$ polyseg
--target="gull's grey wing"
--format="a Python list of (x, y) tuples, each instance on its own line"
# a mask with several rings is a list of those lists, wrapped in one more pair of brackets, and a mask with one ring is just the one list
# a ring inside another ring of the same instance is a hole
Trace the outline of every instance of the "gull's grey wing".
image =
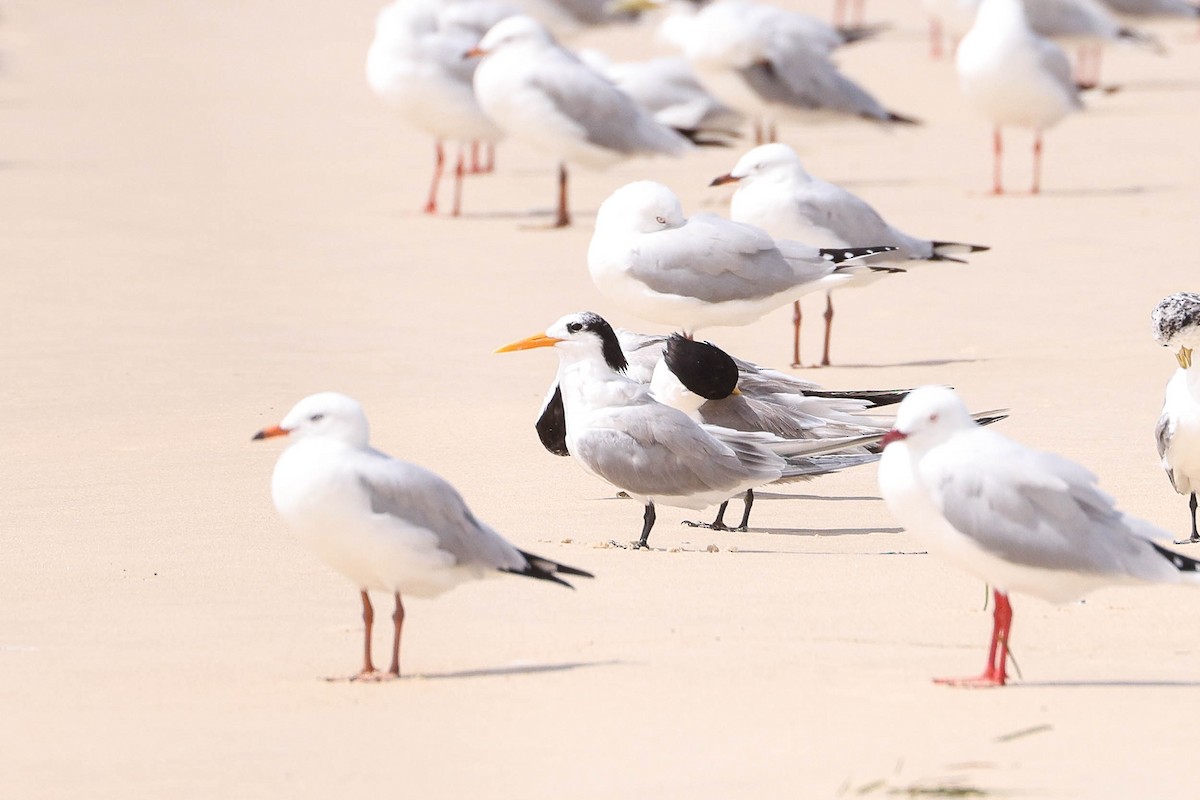
[(1064, 50), (1058, 45), (1050, 40), (1038, 37), (1035, 42), (1037, 59), (1047, 74), (1051, 77), (1075, 108), (1083, 107), (1074, 78), (1070, 61)]
[(785, 257), (771, 237), (759, 228), (732, 222), (710, 214), (696, 214), (685, 225), (644, 235), (630, 266), (630, 275), (656, 292), (694, 297), (707, 302), (722, 302), (769, 297), (811, 280), (815, 280), (833, 272), (835, 265), (816, 256), (812, 261)]
[(906, 234), (894, 228), (868, 203), (840, 186), (818, 179), (804, 183), (794, 194), (794, 202), (800, 214), (812, 224), (825, 229), (844, 241), (847, 246), (886, 245), (897, 247), (899, 252), (886, 255), (881, 259), (911, 258), (924, 259), (933, 256), (932, 243)]
[(404, 523), (429, 530), (437, 536), (439, 549), (452, 553), (458, 564), (490, 567), (508, 570), (522, 570), (527, 564), (525, 557), (495, 531), (477, 520), (453, 486), (436, 474), (416, 465), (390, 458), (384, 454), (372, 451), (376, 458), (361, 470), (358, 480), (368, 496), (373, 513), (389, 515)]
[(1034, 451), (1010, 442), (998, 449), (976, 434), (968, 457), (956, 458), (951, 468), (938, 469), (934, 481), (934, 497), (948, 522), (986, 551), (1014, 563), (1030, 567), (1094, 574), (1152, 577), (1168, 566), (1153, 550), (1146, 536), (1157, 532), (1149, 525), (1116, 511), (1112, 498), (1095, 487), (1095, 476), (1081, 466), (1056, 455)]
[(789, 50), (777, 50), (768, 58), (742, 68), (739, 73), (748, 86), (768, 102), (807, 110), (840, 112), (850, 115), (888, 121), (892, 116), (882, 104), (864, 89), (841, 73), (827, 57), (810, 49), (797, 48)]
[(612, 82), (589, 67), (569, 52), (558, 49), (542, 63), (530, 79), (532, 84), (549, 98), (559, 112), (576, 124), (586, 140), (593, 145), (626, 154), (652, 152), (679, 155), (690, 148), (690, 143), (680, 135), (656, 122)]

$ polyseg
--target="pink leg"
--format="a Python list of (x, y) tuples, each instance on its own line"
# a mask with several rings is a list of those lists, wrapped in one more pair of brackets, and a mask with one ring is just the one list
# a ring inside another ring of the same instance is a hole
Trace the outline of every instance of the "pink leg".
[(800, 351), (800, 341), (802, 317), (802, 311), (800, 301), (796, 300), (794, 303), (793, 324), (794, 328), (793, 343), (793, 359), (791, 365), (794, 369), (802, 367)]
[(832, 324), (834, 313), (832, 302), (832, 296), (831, 292), (827, 292), (827, 307), (824, 314), (825, 324), (825, 339), (821, 366), (830, 366), (830, 343)]
[(865, 0), (854, 0), (854, 6), (855, 10), (854, 19), (854, 24), (861, 26), (864, 22), (865, 18)]
[(469, 172), (472, 174), (478, 174), (483, 172), (480, 156), (480, 142), (477, 140), (472, 140), (470, 147), (470, 163)]
[(987, 661), (983, 673), (977, 677), (961, 679), (935, 679), (935, 683), (945, 685), (978, 688), (1005, 685), (1007, 679), (1006, 666), (1008, 654), (1008, 643), (1012, 620), (1012, 610), (1007, 595), (993, 589), (994, 604), (993, 629)]
[(943, 54), (942, 46), (943, 34), (943, 30), (939, 20), (931, 17), (929, 26), (930, 38), (930, 55), (933, 60), (940, 60)]
[(836, 27), (841, 27), (844, 23), (847, 0), (834, 0), (833, 21), (833, 25)]
[(490, 173), (494, 172), (495, 166), (495, 142), (486, 142), (486, 150), (487, 158), (484, 170), (486, 173)]
[(1000, 195), (1004, 193), (1002, 182), (1002, 136), (1000, 127), (997, 126), (994, 130), (994, 139), (993, 143), (994, 157), (994, 171), (993, 194)]
[(363, 608), (362, 617), (364, 624), (364, 636), (363, 667), (357, 678), (361, 679), (370, 677), (376, 674), (372, 659), (371, 648), (371, 640), (374, 615), (372, 605), (368, 594), (365, 590), (360, 592)]
[(463, 178), (464, 176), (465, 145), (459, 144), (455, 170), (455, 177), (453, 201), (451, 216), (459, 216), (461, 212), (461, 199)]
[(394, 635), (391, 664), (387, 673), (395, 677), (400, 677), (400, 668), (399, 664), (401, 635), (405, 612), (401, 600), (401, 595), (397, 592), (395, 595), (395, 609), (393, 615), (394, 631)]
[(1035, 133), (1035, 137), (1033, 147), (1033, 178), (1031, 190), (1031, 194), (1037, 195), (1040, 191), (1042, 151), (1043, 147), (1042, 140), (1042, 133), (1040, 130)]
[(437, 212), (437, 191), (444, 165), (444, 152), (443, 145), (441, 140), (435, 140), (435, 168), (431, 184), (429, 197), (423, 209), (424, 213), (433, 214)]
[(571, 224), (571, 220), (568, 208), (568, 182), (567, 171), (565, 163), (560, 163), (559, 168), (559, 196), (557, 217), (553, 227), (566, 227)]

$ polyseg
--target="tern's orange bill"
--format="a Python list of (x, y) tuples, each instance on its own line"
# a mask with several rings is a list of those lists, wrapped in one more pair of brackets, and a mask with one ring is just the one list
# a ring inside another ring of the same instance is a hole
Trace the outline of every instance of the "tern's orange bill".
[(501, 353), (545, 347), (551, 347), (563, 340), (543, 334), (537, 334), (501, 347), (494, 351), (496, 353)]
[(258, 440), (275, 437), (288, 435), (291, 432), (276, 425), (262, 429), (251, 438), (254, 440)]

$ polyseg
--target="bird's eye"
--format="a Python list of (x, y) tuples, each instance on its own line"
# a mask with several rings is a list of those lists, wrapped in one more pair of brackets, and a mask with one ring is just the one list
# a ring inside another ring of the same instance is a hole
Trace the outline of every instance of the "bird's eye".
[(323, 419), (325, 415), (322, 413), (318, 413), (311, 416), (310, 419), (311, 422), (318, 422)]
[(937, 413), (934, 413), (929, 416), (929, 422), (934, 423), (938, 420), (939, 416)]
[(665, 217), (661, 216), (656, 216), (655, 218), (658, 223), (661, 224), (666, 224), (666, 220)]
[(578, 332), (583, 329), (583, 325), (578, 322), (572, 322), (567, 325), (567, 330), (572, 333)]

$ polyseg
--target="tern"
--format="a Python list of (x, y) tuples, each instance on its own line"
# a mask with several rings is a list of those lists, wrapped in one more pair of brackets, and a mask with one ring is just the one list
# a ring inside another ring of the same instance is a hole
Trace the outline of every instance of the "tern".
[[(279, 424), (258, 431), (254, 440), (285, 436), (295, 440), (277, 460), (272, 479), (272, 495), (275, 507), (288, 526), (330, 566), (352, 581), (360, 591), (364, 625), (363, 667), (355, 679), (399, 678), (401, 632), (405, 614), (401, 596), (435, 597), (463, 582), (508, 572), (571, 586), (558, 575), (593, 577), (590, 573), (521, 551), (475, 517), (452, 485), (426, 468), (390, 457), (370, 447), (368, 422), (360, 403), (340, 393), (327, 392), (309, 396), (297, 403)], [(374, 611), (369, 594), (373, 589), (394, 596), (394, 634), (390, 666), (384, 676), (377, 672), (372, 661), (371, 638)]]
[(1160, 302), (1151, 316), (1155, 340), (1173, 350), (1179, 367), (1167, 385), (1163, 410), (1155, 430), (1158, 453), (1171, 484), (1179, 494), (1190, 495), (1191, 537), (1176, 544), (1200, 542), (1200, 533), (1197, 529), (1197, 493), (1200, 489), (1200, 365), (1194, 365), (1193, 353), (1200, 345), (1200, 293), (1183, 292), (1171, 295)]
[(764, 433), (749, 433), (696, 422), (685, 413), (655, 400), (649, 387), (623, 375), (628, 363), (615, 332), (604, 319), (590, 311), (564, 316), (543, 332), (497, 349), (497, 353), (554, 346), (560, 358), (558, 385), (564, 410), (565, 450), (590, 473), (617, 487), (644, 504), (643, 529), (635, 546), (645, 548), (654, 523), (656, 503), (697, 510), (716, 505), (751, 488), (786, 478), (821, 471), (808, 457), (840, 451), (878, 441), (880, 436), (847, 437), (834, 440), (787, 440)]
[[(943, 261), (965, 263), (957, 256), (989, 250), (986, 246), (914, 237), (889, 224), (871, 205), (846, 189), (811, 175), (805, 170), (794, 150), (784, 144), (776, 143), (756, 147), (742, 156), (730, 172), (712, 179), (711, 187), (733, 183), (738, 186), (731, 201), (731, 216), (733, 220), (762, 228), (775, 238), (801, 241), (824, 248), (846, 248), (866, 243), (895, 246), (896, 251), (877, 257), (886, 261), (919, 262)], [(833, 317), (832, 291), (826, 291), (825, 338), (821, 366), (830, 365), (830, 339)], [(886, 274), (862, 269), (838, 288), (862, 287)], [(793, 366), (800, 367), (800, 338), (801, 310), (798, 300), (794, 307)]]
[(924, 541), (930, 551), (985, 580), (994, 592), (994, 621), (987, 663), (980, 677), (938, 681), (963, 686), (1004, 686), (1013, 611), (1008, 598), (1009, 592), (1028, 593), (1052, 602), (1067, 602), (1104, 585), (1135, 582), (1197, 583), (1200, 562), (1172, 552), (1153, 541), (1168, 535), (1149, 523), (1116, 510), (1113, 499), (1096, 488), (1096, 477), (1083, 467), (1058, 455), (1035, 451), (975, 423), (954, 391), (939, 386), (916, 389), (900, 403), (894, 428), (883, 439), (884, 451), (879, 468), (879, 485), (888, 509), (901, 523)]

